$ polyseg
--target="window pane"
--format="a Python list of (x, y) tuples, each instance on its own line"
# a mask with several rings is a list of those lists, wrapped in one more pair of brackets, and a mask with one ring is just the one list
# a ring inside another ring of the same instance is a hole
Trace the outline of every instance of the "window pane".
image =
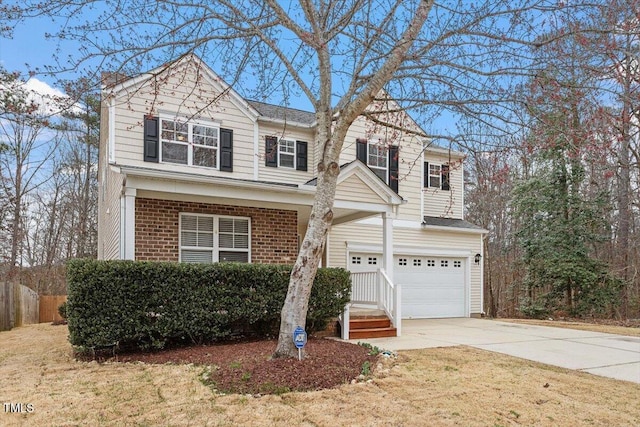
[(213, 149), (195, 146), (193, 148), (193, 165), (209, 167), (213, 168), (217, 167), (217, 150)]
[(181, 218), (181, 226), (183, 230), (197, 230), (198, 218), (197, 216), (191, 215), (182, 215)]
[(436, 176), (430, 176), (430, 187), (435, 187), (439, 188), (440, 186), (440, 176), (434, 177)]
[(371, 168), (372, 171), (381, 179), (386, 183), (387, 181), (387, 173), (386, 169)]
[(280, 166), (282, 167), (286, 167), (293, 168), (294, 166), (294, 156), (292, 155), (280, 153)]
[(219, 251), (219, 262), (248, 262), (248, 252), (239, 252)]
[(290, 140), (285, 140), (281, 139), (279, 142), (279, 146), (280, 152), (289, 153), (293, 154), (294, 152), (295, 154), (295, 142)]
[(233, 243), (234, 245), (234, 238), (233, 234), (226, 234), (220, 233), (219, 236), (219, 247), (222, 248), (234, 248)]
[(198, 231), (210, 232), (212, 233), (214, 228), (213, 226), (214, 218), (212, 217), (202, 216), (198, 216), (197, 219), (198, 227)]
[(249, 239), (248, 235), (235, 235), (234, 238), (234, 248), (237, 248), (248, 249), (249, 243)]
[(169, 162), (183, 164), (187, 164), (188, 150), (187, 145), (177, 144), (172, 143), (163, 141), (162, 148), (162, 160), (165, 162)]
[(198, 235), (197, 246), (199, 247), (203, 247), (212, 248), (213, 246), (213, 233), (199, 233)]
[(220, 218), (219, 221), (219, 231), (222, 233), (233, 233), (234, 231), (234, 222), (233, 218)]
[(234, 222), (235, 232), (238, 233), (243, 233), (247, 234), (249, 230), (249, 221), (246, 219), (235, 219)]
[(217, 147), (218, 139), (218, 129), (201, 125), (193, 125), (193, 143), (212, 147)]
[(213, 262), (213, 251), (186, 250), (182, 250), (181, 255), (181, 262), (198, 263), (209, 263)]
[(196, 232), (190, 231), (182, 231), (181, 236), (181, 245), (184, 246), (197, 246), (198, 238), (198, 236)]

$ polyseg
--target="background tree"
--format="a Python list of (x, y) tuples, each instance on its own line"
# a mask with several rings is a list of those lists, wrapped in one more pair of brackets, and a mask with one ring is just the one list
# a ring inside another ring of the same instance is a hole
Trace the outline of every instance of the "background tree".
[[(306, 303), (331, 219), (336, 180), (339, 172), (338, 160), (348, 126), (376, 99), (382, 88), (398, 101), (401, 109), (412, 111), (424, 128), (435, 129), (430, 123), (444, 113), (468, 117), (481, 122), (494, 134), (502, 134), (517, 117), (512, 82), (535, 74), (534, 56), (525, 47), (547, 43), (538, 38), (557, 9), (575, 11), (586, 6), (539, 0), (469, 2), (465, 1), (373, 0), (279, 2), (274, 0), (221, 1), (201, 4), (189, 2), (131, 0), (88, 3), (43, 0), (22, 2), (17, 7), (5, 9), (5, 16), (23, 18), (45, 15), (66, 23), (56, 37), (84, 41), (81, 52), (51, 72), (73, 69), (84, 70), (89, 78), (104, 67), (130, 76), (176, 59), (187, 53), (196, 53), (248, 98), (280, 102), (284, 105), (309, 105), (316, 115), (317, 133), (315, 142), (322, 157), (317, 167), (318, 184), (309, 226), (292, 273), (287, 301), (282, 311), (282, 324), (277, 354), (296, 356), (290, 337), (294, 327), (305, 324)], [(455, 140), (459, 135), (433, 131), (427, 136)], [(367, 115), (382, 124), (388, 112)]]
[(50, 129), (50, 113), (45, 103), (39, 103), (27, 89), (17, 75), (4, 72), (5, 79), (0, 90), (0, 139), (3, 149), (0, 153), (0, 169), (3, 174), (2, 179), (3, 193), (7, 196), (8, 214), (8, 262), (11, 275), (22, 261), (22, 245), (26, 230), (25, 226), (28, 208), (27, 199), (50, 175), (47, 165), (59, 143), (59, 135)]

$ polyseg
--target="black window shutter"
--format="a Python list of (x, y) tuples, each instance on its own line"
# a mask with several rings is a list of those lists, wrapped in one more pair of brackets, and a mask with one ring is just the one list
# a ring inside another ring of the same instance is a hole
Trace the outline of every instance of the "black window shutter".
[(277, 138), (273, 136), (265, 136), (265, 166), (272, 167), (277, 167), (278, 163), (277, 154)]
[(450, 189), (450, 169), (449, 165), (442, 165), (441, 170), (441, 189), (444, 190), (449, 191)]
[(423, 178), (423, 187), (428, 188), (429, 186), (429, 162), (424, 161)]
[(220, 128), (220, 171), (233, 172), (233, 130)]
[(144, 139), (143, 143), (144, 147), (144, 155), (143, 160), (146, 162), (159, 162), (159, 121), (158, 117), (148, 116), (144, 116)]
[(367, 140), (365, 139), (357, 139), (356, 142), (356, 158), (361, 161), (366, 165), (367, 163)]
[(389, 174), (389, 185), (392, 190), (398, 193), (399, 189), (399, 146), (390, 146), (388, 152)]
[(307, 171), (307, 142), (303, 141), (296, 141), (296, 170), (303, 171)]

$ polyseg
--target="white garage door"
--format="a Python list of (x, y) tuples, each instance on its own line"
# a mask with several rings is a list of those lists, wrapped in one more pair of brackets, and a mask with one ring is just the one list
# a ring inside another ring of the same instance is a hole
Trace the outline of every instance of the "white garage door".
[(402, 318), (427, 318), (460, 317), (466, 316), (465, 268), (464, 269), (465, 259), (415, 256), (396, 256), (394, 268), (394, 282), (401, 284), (402, 294)]
[[(402, 286), (402, 318), (429, 318), (462, 317), (466, 316), (467, 299), (465, 281), (465, 258), (430, 257), (424, 256), (400, 255), (394, 257), (394, 281)], [(350, 271), (371, 271), (382, 266), (382, 257), (378, 254), (357, 254), (353, 253), (350, 260)]]

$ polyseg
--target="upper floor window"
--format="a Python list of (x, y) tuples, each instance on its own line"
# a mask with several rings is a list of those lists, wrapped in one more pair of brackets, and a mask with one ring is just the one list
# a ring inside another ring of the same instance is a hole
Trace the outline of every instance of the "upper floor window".
[(219, 168), (219, 157), (218, 153), (219, 143), (219, 128), (208, 124), (164, 119), (160, 118), (161, 161), (170, 163), (174, 163), (195, 166), (202, 166), (212, 168)]
[(386, 183), (388, 183), (388, 157), (386, 145), (369, 143), (368, 146), (367, 160), (367, 164), (375, 174), (379, 177)]
[(219, 128), (212, 123), (200, 122), (189, 122), (185, 120), (168, 119), (162, 119), (156, 116), (145, 115), (143, 133), (143, 161), (156, 163), (160, 161), (179, 164), (201, 166), (218, 169), (225, 172), (233, 172), (233, 129)]
[(399, 153), (398, 147), (393, 145), (388, 145), (381, 142), (372, 142), (365, 139), (358, 139), (356, 142), (356, 158), (366, 164), (373, 172), (396, 192), (398, 192)]
[(274, 136), (265, 136), (265, 166), (270, 167), (282, 167), (289, 168), (301, 171), (307, 171), (307, 142), (283, 138), (278, 138)]
[(282, 167), (295, 168), (296, 150), (296, 145), (295, 141), (286, 139), (280, 139), (278, 145), (278, 164)]
[(426, 188), (438, 188), (442, 190), (450, 190), (450, 166), (445, 164), (439, 164), (424, 162), (424, 169), (423, 186)]
[(429, 167), (429, 187), (440, 187), (441, 183), (441, 165), (430, 164)]

